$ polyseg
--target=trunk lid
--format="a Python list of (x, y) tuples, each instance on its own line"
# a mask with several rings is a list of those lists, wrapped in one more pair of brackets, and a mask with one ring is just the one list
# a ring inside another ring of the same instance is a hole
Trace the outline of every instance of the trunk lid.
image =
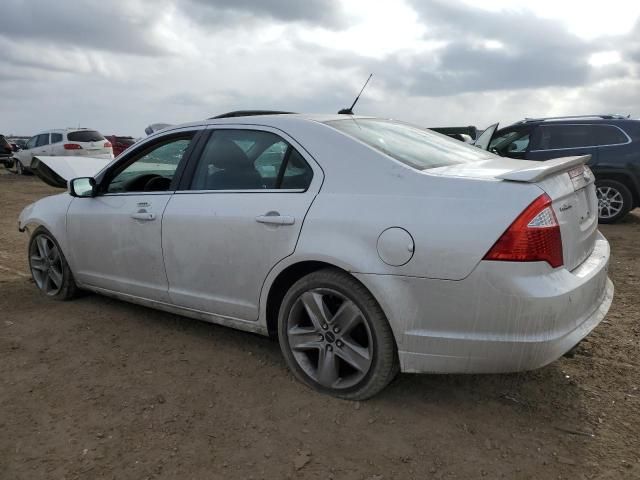
[(564, 266), (569, 270), (575, 270), (593, 251), (597, 235), (598, 217), (597, 200), (595, 188), (595, 177), (586, 164), (591, 155), (560, 158), (542, 162), (519, 160), (498, 157), (479, 162), (441, 167), (429, 170), (427, 174), (535, 184), (551, 198), (553, 208), (560, 226), (563, 246)]

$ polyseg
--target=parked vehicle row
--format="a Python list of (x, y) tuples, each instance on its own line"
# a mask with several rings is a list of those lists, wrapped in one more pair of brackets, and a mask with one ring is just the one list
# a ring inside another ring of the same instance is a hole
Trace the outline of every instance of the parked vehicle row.
[(36, 156), (89, 156), (99, 158), (113, 158), (112, 144), (101, 134), (94, 130), (83, 128), (75, 129), (55, 129), (42, 132), (30, 138), (23, 149), (13, 154), (16, 172), (20, 174), (30, 171), (32, 159)]
[(133, 145), (106, 168), (74, 173), (72, 157), (61, 157), (59, 175), (70, 181), (68, 193), (45, 198), (26, 207), (19, 217), (19, 228), (30, 232), (28, 260), (35, 285), (51, 299), (71, 299), (79, 288), (191, 317), (277, 337), (288, 366), (297, 378), (319, 391), (348, 399), (366, 399), (383, 389), (399, 371), (442, 373), (510, 372), (538, 368), (558, 358), (588, 334), (607, 315), (614, 289), (608, 277), (609, 244), (597, 229), (597, 197), (587, 155), (538, 162), (501, 157), (419, 127), (382, 119), (345, 115), (268, 115), (214, 119), (165, 128)]
[(491, 125), (476, 141), (476, 146), (486, 149), (501, 156), (517, 159), (538, 161), (573, 155), (590, 155), (589, 166), (596, 177), (596, 189), (598, 197), (598, 214), (600, 223), (612, 223), (621, 219), (631, 210), (640, 206), (640, 121), (617, 115), (590, 115), (584, 116), (527, 119), (497, 131), (498, 124)]

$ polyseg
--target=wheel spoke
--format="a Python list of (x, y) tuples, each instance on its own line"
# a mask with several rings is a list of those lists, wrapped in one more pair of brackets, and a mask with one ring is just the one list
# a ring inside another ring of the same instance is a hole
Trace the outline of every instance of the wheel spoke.
[(361, 313), (354, 303), (346, 299), (340, 306), (330, 322), (330, 324), (339, 328), (343, 335), (349, 333), (361, 320)]
[(43, 236), (42, 235), (36, 238), (36, 244), (40, 257), (43, 259), (47, 257), (48, 253), (47, 239)]
[(291, 349), (296, 350), (309, 350), (321, 348), (320, 337), (320, 333), (314, 328), (304, 328), (296, 326), (292, 328), (288, 331), (288, 338)]
[(46, 271), (46, 268), (44, 260), (40, 257), (35, 255), (32, 255), (30, 261), (31, 259), (31, 268), (35, 270), (42, 271)]
[(62, 283), (62, 273), (58, 271), (55, 267), (52, 267), (49, 271), (48, 276), (55, 288), (55, 289), (59, 289), (61, 287)]
[(310, 319), (314, 327), (319, 331), (322, 329), (322, 325), (327, 323), (330, 315), (328, 310), (323, 301), (323, 295), (319, 293), (311, 291), (307, 291), (301, 296), (301, 300)]
[(317, 381), (324, 386), (333, 386), (339, 377), (338, 364), (335, 352), (331, 351), (324, 347), (320, 352), (318, 363), (317, 376)]
[(354, 368), (363, 373), (367, 372), (371, 363), (371, 357), (367, 349), (356, 344), (352, 341), (348, 339), (343, 339), (343, 345), (336, 350), (336, 354), (343, 360)]

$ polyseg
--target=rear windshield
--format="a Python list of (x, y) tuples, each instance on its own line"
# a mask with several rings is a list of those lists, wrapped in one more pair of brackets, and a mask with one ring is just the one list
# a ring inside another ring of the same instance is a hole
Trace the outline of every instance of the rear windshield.
[(135, 143), (135, 140), (131, 137), (114, 137), (114, 141), (117, 143), (122, 144), (129, 146)]
[(91, 130), (83, 130), (79, 131), (70, 132), (66, 135), (69, 141), (84, 142), (94, 142), (104, 140), (104, 138), (99, 132)]
[(490, 158), (491, 154), (478, 148), (440, 134), (396, 121), (376, 119), (362, 119), (349, 118), (342, 120), (333, 120), (324, 123), (361, 141), (379, 151), (405, 164), (417, 169), (422, 170), (457, 164), (474, 162)]

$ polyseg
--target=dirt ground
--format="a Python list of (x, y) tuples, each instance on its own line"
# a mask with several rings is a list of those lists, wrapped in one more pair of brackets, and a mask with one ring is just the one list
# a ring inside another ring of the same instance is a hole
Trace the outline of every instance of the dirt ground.
[(571, 354), (538, 371), (512, 375), (400, 375), (382, 394), (364, 403), (347, 402), (319, 395), (294, 380), (284, 364), (276, 341), (92, 295), (61, 304), (42, 297), (29, 278), (26, 260), (27, 237), (16, 230), (17, 217), (24, 205), (56, 191), (35, 178), (7, 174), (0, 168), (0, 479), (223, 479), (297, 478), (314, 479), (456, 479), (477, 478), (538, 479), (603, 479), (640, 478), (640, 300), (640, 209), (618, 225), (601, 227), (614, 249), (611, 270), (616, 289), (614, 304), (606, 320)]

